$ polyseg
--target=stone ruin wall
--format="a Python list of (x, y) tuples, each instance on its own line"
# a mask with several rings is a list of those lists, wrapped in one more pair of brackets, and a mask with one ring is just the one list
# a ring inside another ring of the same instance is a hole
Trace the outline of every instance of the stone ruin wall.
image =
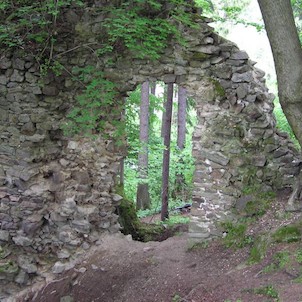
[[(0, 168), (0, 284), (27, 285), (33, 276), (43, 276), (45, 255), (51, 255), (56, 262), (52, 268), (54, 273), (60, 273), (69, 267), (68, 262), (98, 243), (104, 231), (116, 232), (120, 229), (114, 211), (122, 197), (114, 193), (115, 178), (123, 151), (115, 147), (112, 141), (100, 137), (93, 141), (83, 137), (69, 138), (64, 136), (60, 128), (81, 87), (79, 83), (71, 81), (70, 74), (75, 66), (84, 66), (97, 63), (88, 48), (80, 47), (59, 59), (66, 69), (60, 77), (50, 73), (41, 81), (39, 67), (32, 57), (20, 53), (2, 54), (0, 62), (0, 119), (1, 123)], [(128, 55), (116, 61), (113, 67), (106, 67), (106, 57), (98, 62), (108, 78), (117, 83), (121, 98), (145, 80), (158, 80), (184, 86), (195, 100), (199, 122), (193, 135), (193, 153), (196, 165), (194, 177), (193, 207), (190, 234), (193, 239), (207, 239), (221, 235), (216, 223), (228, 218), (244, 187), (257, 184), (264, 190), (273, 189), (290, 185), (299, 168), (299, 162), (295, 148), (286, 135), (278, 132), (275, 127), (275, 119), (272, 114), (273, 98), (265, 86), (264, 73), (255, 67), (244, 51), (240, 51), (236, 45), (218, 36), (204, 21), (200, 20), (198, 30), (183, 30), (183, 36), (189, 41), (184, 48), (172, 43), (157, 63), (135, 59)], [(79, 45), (96, 43), (102, 17), (84, 14), (82, 17), (70, 12), (65, 16), (71, 27), (71, 34), (55, 47), (56, 52), (65, 52)]]

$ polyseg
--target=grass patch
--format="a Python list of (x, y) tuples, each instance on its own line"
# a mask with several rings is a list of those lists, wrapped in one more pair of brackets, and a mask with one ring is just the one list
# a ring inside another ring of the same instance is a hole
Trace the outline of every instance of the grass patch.
[(172, 215), (168, 217), (170, 218), (164, 221), (165, 222), (160, 221), (159, 223), (171, 226), (177, 224), (188, 224), (190, 222), (190, 218), (186, 216), (180, 215)]
[(279, 301), (279, 294), (277, 290), (271, 285), (268, 285), (266, 286), (253, 289), (253, 293), (269, 297), (269, 298), (273, 298), (275, 301)]
[(276, 231), (272, 234), (272, 238), (275, 242), (280, 243), (284, 242), (287, 243), (296, 242), (301, 240), (301, 231), (299, 226), (295, 225), (286, 225), (288, 226), (283, 226), (281, 227)]
[(283, 268), (290, 263), (290, 253), (287, 251), (279, 251), (281, 252), (277, 252), (274, 256), (274, 258), (277, 262), (277, 266), (281, 269)]
[(274, 287), (273, 285), (269, 285), (265, 286), (257, 288), (247, 289), (243, 290), (243, 291), (258, 295), (261, 295), (269, 298), (273, 298), (274, 301), (278, 302), (280, 301), (279, 297), (279, 293), (278, 292)]
[(187, 250), (188, 252), (196, 250), (204, 249), (208, 248), (209, 245), (209, 241), (205, 241), (201, 242), (193, 242), (189, 243), (189, 246), (188, 244)]
[(246, 235), (247, 225), (246, 223), (234, 223), (230, 221), (226, 221), (228, 222), (223, 222), (221, 225), (224, 230), (226, 234), (225, 238), (223, 239), (224, 243), (227, 248), (233, 247), (234, 248), (242, 248), (252, 243), (253, 243), (253, 238), (252, 236), (248, 236)]
[(267, 237), (262, 235), (256, 238), (252, 247), (250, 251), (250, 255), (248, 260), (247, 263), (250, 264), (258, 263), (265, 257), (269, 241)]
[(298, 249), (295, 254), (296, 261), (300, 264), (302, 264), (302, 249)]

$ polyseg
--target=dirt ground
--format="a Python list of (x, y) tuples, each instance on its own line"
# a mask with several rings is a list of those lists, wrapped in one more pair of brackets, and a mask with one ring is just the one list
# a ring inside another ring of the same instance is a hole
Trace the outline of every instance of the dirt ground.
[[(302, 249), (302, 242), (287, 244), (271, 244), (264, 259), (259, 263), (252, 265), (246, 264), (250, 253), (250, 247), (235, 249), (226, 248), (221, 240), (193, 248), (187, 233), (182, 233), (161, 242), (151, 242), (145, 243), (134, 241), (128, 236), (118, 234), (104, 237), (103, 242), (92, 255), (88, 257), (73, 269), (59, 276), (58, 280), (53, 280), (41, 286), (39, 290), (35, 288), (17, 301), (44, 302), (179, 302), (264, 302), (271, 301), (294, 302), (302, 301), (302, 284), (295, 282), (295, 278), (302, 275), (302, 264), (289, 265), (270, 271), (265, 269), (276, 260), (276, 252), (287, 250), (294, 254), (298, 249)], [(290, 222), (299, 219), (300, 214), (292, 214), (284, 215), (284, 207), (288, 192), (282, 192), (278, 197), (272, 208), (248, 230), (253, 234), (266, 230), (272, 230)], [(280, 298), (275, 297), (275, 289)]]

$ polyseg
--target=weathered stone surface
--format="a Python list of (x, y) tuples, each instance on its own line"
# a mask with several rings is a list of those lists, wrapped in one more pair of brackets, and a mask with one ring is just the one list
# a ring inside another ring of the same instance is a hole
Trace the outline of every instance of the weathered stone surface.
[(55, 274), (59, 274), (65, 271), (67, 267), (67, 265), (59, 261), (57, 262), (56, 262), (52, 268), (52, 272)]
[(11, 75), (10, 80), (13, 82), (23, 82), (24, 78), (24, 77), (18, 70), (14, 70), (13, 74)]
[(243, 73), (234, 73), (232, 77), (232, 81), (236, 83), (243, 82), (251, 82), (252, 80), (252, 76), (251, 72), (247, 72)]
[(16, 245), (27, 247), (27, 246), (31, 246), (33, 241), (33, 240), (27, 237), (20, 235), (18, 236), (12, 238), (12, 239)]
[(9, 231), (1, 230), (0, 231), (0, 241), (3, 241), (8, 242), (10, 240), (10, 236)]
[(244, 51), (236, 51), (238, 52), (234, 52), (231, 56), (230, 59), (235, 60), (245, 60), (249, 59), (249, 58), (248, 54)]
[[(59, 77), (50, 71), (47, 77), (41, 79), (38, 64), (29, 56), (19, 57), (17, 53), (7, 53), (0, 59), (0, 126), (2, 142), (0, 146), (0, 243), (7, 245), (16, 245), (21, 254), (26, 255), (30, 251), (42, 258), (48, 253), (56, 259), (70, 259), (97, 243), (102, 244), (100, 237), (103, 232), (117, 232), (120, 227), (114, 212), (122, 197), (114, 193), (115, 179), (121, 157), (125, 155), (125, 148), (118, 148), (109, 137), (102, 137), (102, 133), (94, 140), (82, 136), (66, 137), (60, 129), (83, 87), (64, 72)], [(272, 104), (273, 98), (264, 85), (264, 73), (256, 68), (245, 52), (239, 50), (237, 46), (213, 33), (213, 29), (200, 20), (198, 30), (183, 31), (189, 46), (171, 45), (156, 62), (133, 58), (130, 53), (108, 68), (108, 58), (101, 57), (97, 68), (109, 78), (116, 80), (117, 90), (122, 98), (139, 84), (146, 80), (180, 84), (186, 88), (189, 95), (195, 100), (198, 122), (193, 135), (193, 152), (196, 168), (194, 175), (192, 221), (190, 227), (191, 237), (201, 241), (222, 235), (216, 223), (230, 217), (230, 209), (238, 200), (244, 187), (259, 185), (265, 190), (290, 185), (301, 164), (299, 157), (289, 138), (276, 130)], [(99, 36), (95, 35), (103, 18), (87, 11), (84, 15), (78, 14), (69, 16), (68, 32), (64, 32), (64, 46), (59, 39), (53, 53), (67, 50), (65, 44), (68, 40), (68, 49), (89, 43), (89, 38), (100, 44)], [(90, 50), (83, 48), (77, 48), (62, 59), (66, 69), (77, 75), (76, 67), (95, 66)], [(35, 261), (19, 261), (23, 268), (0, 277), (24, 285), (31, 282), (32, 275), (35, 275)], [(54, 273), (60, 273), (71, 266), (58, 261), (53, 267)]]
[(254, 156), (252, 161), (253, 165), (258, 166), (256, 167), (261, 167), (265, 166), (267, 160), (265, 156), (263, 155), (256, 155), (258, 156)]
[(24, 270), (20, 270), (14, 281), (18, 284), (21, 285), (27, 285), (28, 279), (29, 281), (29, 276)]
[(36, 273), (37, 271), (37, 266), (33, 257), (26, 255), (20, 255), (18, 258), (18, 264), (25, 272), (30, 274), (32, 273)]

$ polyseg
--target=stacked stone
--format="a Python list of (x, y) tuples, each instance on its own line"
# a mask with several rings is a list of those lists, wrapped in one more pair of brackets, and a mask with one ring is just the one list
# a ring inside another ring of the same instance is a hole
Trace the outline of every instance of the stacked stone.
[[(57, 76), (50, 74), (41, 79), (39, 67), (31, 57), (19, 58), (17, 53), (13, 56), (1, 56), (0, 67), (0, 119), (1, 123), (0, 172), (0, 284), (14, 281), (22, 285), (27, 284), (32, 276), (39, 274), (45, 269), (38, 265), (39, 253), (47, 254), (51, 253), (62, 259), (67, 260), (74, 254), (87, 249), (98, 241), (102, 232), (106, 231), (115, 232), (119, 230), (118, 217), (114, 212), (121, 197), (113, 193), (114, 180), (119, 164), (120, 156), (110, 140), (99, 138), (93, 141), (85, 139), (68, 140), (60, 130), (67, 111), (74, 101), (76, 88), (66, 75)], [(10, 288), (0, 286), (4, 289)]]
[[(196, 168), (194, 177), (193, 208), (193, 219), (191, 225), (191, 237), (205, 239), (222, 235), (216, 223), (228, 219), (233, 219), (231, 210), (244, 188), (252, 187), (265, 192), (286, 186), (292, 185), (294, 178), (299, 172), (300, 159), (297, 151), (287, 134), (279, 132), (276, 128), (276, 122), (273, 113), (273, 105), (274, 95), (270, 94), (265, 85), (264, 72), (254, 66), (255, 62), (251, 61), (246, 52), (240, 51), (236, 45), (219, 37), (213, 32), (208, 31), (203, 33), (199, 41), (194, 40), (188, 48), (192, 58), (200, 58), (201, 64), (207, 70), (202, 72), (202, 76), (195, 79), (196, 84), (193, 91), (188, 87), (196, 101), (196, 106), (199, 122), (193, 135), (193, 152), (196, 162)], [(190, 62), (190, 66), (199, 66), (195, 60)], [(197, 81), (201, 81), (202, 85), (198, 86)], [(196, 68), (194, 73), (198, 75)]]
[[(39, 68), (31, 57), (24, 58), (16, 52), (13, 56), (0, 56), (0, 120), (1, 124), (0, 165), (0, 285), (14, 281), (23, 285), (30, 282), (30, 277), (43, 271), (45, 266), (40, 259), (42, 253), (50, 253), (57, 260), (52, 272), (59, 273), (70, 267), (67, 262), (80, 252), (97, 243), (103, 231), (118, 232), (117, 216), (113, 213), (121, 198), (112, 192), (121, 155), (110, 140), (65, 137), (60, 129), (80, 87), (66, 72), (59, 76), (48, 74), (41, 82)], [(264, 72), (256, 68), (245, 52), (239, 50), (236, 45), (219, 37), (205, 21), (200, 20), (198, 30), (183, 28), (183, 35), (188, 44), (184, 47), (172, 42), (158, 62), (134, 59), (130, 53), (116, 61), (113, 66), (107, 67), (108, 57), (98, 58), (98, 64), (108, 78), (115, 82), (122, 97), (146, 80), (180, 84), (187, 88), (189, 94), (195, 99), (198, 121), (193, 137), (193, 151), (195, 167), (192, 218), (190, 233), (192, 238), (207, 239), (222, 235), (217, 223), (232, 217), (231, 210), (246, 186), (256, 186), (265, 191), (292, 184), (294, 175), (298, 173), (300, 161), (297, 152), (287, 136), (277, 131), (273, 114), (273, 97), (265, 87)], [(66, 19), (73, 28), (69, 36), (56, 45), (55, 51), (63, 53), (61, 62), (70, 73), (76, 66), (84, 66), (96, 63), (90, 51), (102, 36), (98, 34), (103, 17), (92, 11), (83, 15), (83, 20), (73, 12), (67, 13)], [(78, 47), (88, 43), (89, 47)]]

